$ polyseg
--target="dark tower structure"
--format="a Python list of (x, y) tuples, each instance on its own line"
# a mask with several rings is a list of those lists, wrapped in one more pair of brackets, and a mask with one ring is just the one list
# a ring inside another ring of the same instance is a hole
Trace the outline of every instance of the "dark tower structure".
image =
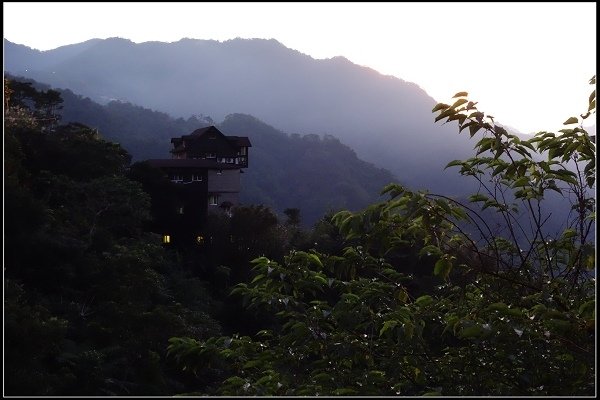
[(239, 203), (240, 175), (248, 165), (248, 150), (251, 145), (248, 137), (226, 136), (212, 125), (195, 131), (188, 135), (170, 139), (173, 145), (171, 159), (148, 159), (149, 164), (164, 171), (175, 185), (173, 189), (172, 203), (168, 206), (173, 208), (166, 218), (157, 222), (157, 229), (162, 232), (164, 244), (195, 240), (199, 242), (203, 241), (202, 231), (208, 212), (219, 212), (230, 213), (231, 208)]

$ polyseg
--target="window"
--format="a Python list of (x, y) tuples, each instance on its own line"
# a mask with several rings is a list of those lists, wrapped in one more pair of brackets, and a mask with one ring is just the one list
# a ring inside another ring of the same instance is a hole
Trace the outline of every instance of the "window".
[(199, 245), (204, 243), (204, 237), (200, 235), (196, 237), (196, 241)]
[(218, 203), (218, 195), (209, 195), (209, 202), (208, 200), (209, 205), (217, 205)]
[(183, 178), (182, 176), (178, 174), (175, 174), (171, 176), (171, 181), (176, 183), (183, 182)]
[(216, 158), (216, 153), (206, 153), (205, 156), (205, 158)]
[(180, 214), (184, 214), (184, 208), (183, 206), (179, 206), (177, 210), (177, 213)]
[(221, 175), (223, 171), (224, 170), (218, 170), (217, 173), (217, 175)]
[(202, 181), (203, 179), (202, 175), (200, 174), (192, 174), (192, 179), (193, 183), (195, 181)]
[(163, 234), (163, 243), (165, 244), (169, 244), (170, 242), (170, 235), (165, 234), (164, 236)]
[(239, 154), (242, 155), (246, 155), (247, 151), (247, 148), (245, 147), (241, 147), (240, 150)]

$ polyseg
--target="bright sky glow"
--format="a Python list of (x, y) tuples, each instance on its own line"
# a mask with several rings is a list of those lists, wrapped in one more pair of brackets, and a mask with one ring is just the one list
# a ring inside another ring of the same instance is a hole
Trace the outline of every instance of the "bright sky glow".
[(148, 41), (172, 42), (184, 38), (226, 40), (238, 37), (276, 39), (286, 46), (316, 58), (328, 58), (340, 55), (354, 62), (417, 84), (436, 100), (447, 102), (457, 91), (468, 91), (472, 100), (479, 101), (479, 109), (493, 115), (499, 121), (526, 133), (542, 130), (562, 129), (562, 122), (587, 110), (587, 99), (592, 88), (587, 82), (596, 72), (596, 3), (292, 3), (27, 3), (3, 2), (4, 38), (40, 50), (46, 50), (95, 38), (122, 37), (138, 43)]

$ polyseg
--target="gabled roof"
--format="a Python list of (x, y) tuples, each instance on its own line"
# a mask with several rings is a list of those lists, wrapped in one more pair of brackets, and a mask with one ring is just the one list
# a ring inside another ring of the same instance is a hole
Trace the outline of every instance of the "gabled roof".
[(209, 127), (200, 128), (194, 131), (190, 134), (183, 137), (198, 136), (202, 136), (208, 133), (212, 133), (221, 134), (219, 135), (226, 136), (214, 126), (207, 126)]
[(248, 137), (234, 136), (226, 136), (219, 130), (214, 126), (210, 126), (206, 127), (197, 129), (190, 134), (182, 136), (178, 138), (172, 138), (170, 143), (180, 143), (183, 139), (198, 138), (208, 134), (216, 134), (221, 136), (227, 140), (231, 144), (238, 147), (252, 147)]
[(248, 137), (232, 136), (226, 136), (227, 139), (232, 143), (240, 147), (250, 147), (252, 146), (250, 142)]

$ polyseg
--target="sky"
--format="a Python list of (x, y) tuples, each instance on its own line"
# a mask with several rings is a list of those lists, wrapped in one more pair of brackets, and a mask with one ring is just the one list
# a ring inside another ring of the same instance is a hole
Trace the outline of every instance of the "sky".
[(122, 37), (137, 43), (149, 41), (175, 42), (183, 38), (225, 40), (237, 38), (274, 38), (286, 46), (318, 59), (343, 56), (355, 63), (417, 84), (438, 102), (449, 102), (458, 91), (467, 91), (471, 100), (478, 101), (480, 110), (493, 115), (497, 121), (526, 133), (561, 129), (566, 118), (586, 112), (589, 93), (594, 89), (587, 82), (596, 72), (596, 2), (534, 3), (464, 3), (373, 3), (263, 3), (126, 3), (107, 2), (83, 3), (29, 3), (3, 2), (3, 38), (40, 50), (46, 50), (95, 38)]

